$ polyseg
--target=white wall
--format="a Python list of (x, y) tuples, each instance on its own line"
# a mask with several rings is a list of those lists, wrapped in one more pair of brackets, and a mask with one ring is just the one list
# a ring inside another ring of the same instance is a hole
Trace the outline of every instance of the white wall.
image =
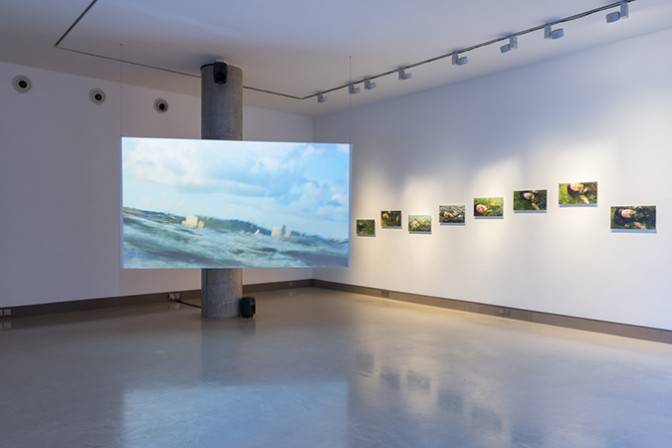
[[(316, 279), (496, 304), (555, 313), (672, 329), (672, 299), (668, 282), (672, 260), (672, 187), (672, 58), (663, 56), (664, 49), (672, 47), (672, 30), (625, 41), (543, 63), (368, 106), (353, 111), (316, 119), (315, 129), (317, 141), (347, 140), (352, 133), (353, 154), (352, 218), (377, 218), (376, 238), (354, 238), (350, 269), (315, 270)], [(437, 224), (439, 204), (462, 203), (470, 210), (473, 197), (483, 195), (504, 196), (506, 211), (504, 220), (475, 220), (469, 216), (465, 227), (442, 227)], [(657, 234), (613, 234), (608, 227), (610, 205), (657, 204), (659, 225)], [(557, 199), (558, 182), (599, 180), (599, 206), (595, 208), (558, 208)], [(411, 235), (406, 231), (381, 230), (379, 214), (382, 209), (403, 209), (405, 222), (409, 213), (432, 214), (434, 227), (432, 235)], [(542, 215), (512, 213), (512, 190), (549, 188), (549, 211)]]
[[(120, 193), (120, 134), (135, 136), (200, 137), (200, 98), (126, 85), (121, 92), (119, 84), (8, 64), (0, 63), (0, 226), (0, 307), (58, 301), (200, 288), (200, 270), (142, 271), (120, 269), (119, 213)], [(249, 107), (245, 107), (244, 138), (252, 140), (310, 141), (313, 137), (313, 123), (310, 117)], [(312, 269), (290, 270), (245, 270), (244, 283), (253, 283), (311, 278)], [(19, 94), (11, 88), (11, 79), (19, 73), (31, 76), (34, 87), (29, 94)], [(98, 86), (107, 92), (107, 101), (100, 107), (88, 101), (88, 90)], [(169, 100), (169, 113), (161, 114), (153, 112), (153, 101), (157, 96)], [(120, 93), (124, 96), (120, 110)]]

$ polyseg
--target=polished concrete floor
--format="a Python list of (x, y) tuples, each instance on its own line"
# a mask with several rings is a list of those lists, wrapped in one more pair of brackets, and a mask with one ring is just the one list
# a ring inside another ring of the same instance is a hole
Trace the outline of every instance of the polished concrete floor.
[(351, 294), (308, 288), (257, 294), (259, 313), (254, 321), (201, 321), (198, 309), (155, 305), (17, 319), (4, 323), (0, 332), (0, 448), (163, 447), (572, 447), (672, 447), (672, 346), (383, 300)]

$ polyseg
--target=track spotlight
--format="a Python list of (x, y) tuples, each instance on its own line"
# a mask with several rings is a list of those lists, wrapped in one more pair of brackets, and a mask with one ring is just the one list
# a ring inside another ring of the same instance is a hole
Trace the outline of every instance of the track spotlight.
[(552, 31), (552, 26), (551, 24), (547, 24), (544, 28), (544, 37), (545, 39), (549, 39), (556, 40), (561, 38), (564, 37), (564, 29), (560, 28), (553, 30)]
[[(612, 0), (607, 6), (601, 6), (562, 18), (549, 18), (548, 21), (526, 29), (518, 31), (509, 30), (509, 34), (500, 36), (494, 39), (469, 46), (462, 46), (436, 56), (414, 62), (408, 60), (407, 65), (401, 65), (394, 69), (377, 73), (371, 73), (362, 78), (355, 78), (331, 88), (303, 96), (297, 96), (285, 94), (279, 92), (265, 91), (266, 93), (288, 97), (300, 100), (316, 97), (318, 103), (324, 103), (328, 100), (324, 93), (347, 90), (351, 96), (360, 93), (362, 86), (366, 90), (372, 90), (377, 87), (375, 80), (397, 74), (399, 80), (410, 80), (413, 74), (409, 70), (439, 61), (444, 61), (451, 57), (453, 65), (460, 66), (469, 64), (468, 52), (485, 47), (490, 47), (497, 44), (502, 55), (518, 48), (518, 38), (532, 32), (536, 34), (543, 30), (545, 39), (556, 40), (566, 37), (563, 25), (596, 15), (606, 18), (607, 23), (614, 23), (629, 17), (630, 3), (637, 0)], [(30, 88), (29, 80), (14, 85), (17, 90), (24, 91)], [(163, 108), (158, 111), (164, 112), (167, 110), (167, 103), (163, 102)]]
[(455, 65), (462, 66), (467, 64), (468, 62), (468, 57), (466, 56), (462, 56), (461, 57), (459, 53), (453, 53), (452, 58), (452, 64)]
[(509, 39), (509, 43), (504, 45), (500, 47), (500, 51), (503, 55), (504, 54), (514, 49), (518, 49), (518, 40), (517, 36), (511, 36)]
[(629, 3), (626, 1), (622, 1), (620, 5), (620, 10), (607, 14), (606, 19), (607, 23), (614, 23), (622, 19), (627, 19), (629, 16)]
[(405, 68), (400, 68), (398, 71), (398, 79), (401, 80), (408, 80), (412, 78), (412, 73), (408, 72), (406, 72)]

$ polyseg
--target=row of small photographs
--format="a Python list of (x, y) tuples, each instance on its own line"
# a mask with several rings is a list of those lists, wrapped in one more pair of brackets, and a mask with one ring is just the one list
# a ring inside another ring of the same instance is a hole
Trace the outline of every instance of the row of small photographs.
[[(656, 231), (656, 206), (613, 206), (611, 210), (611, 229), (625, 231)], [(439, 223), (449, 225), (465, 225), (465, 206), (455, 205), (447, 206), (440, 206), (439, 217)], [(500, 213), (502, 206), (502, 198), (476, 198), (474, 208), (475, 217), (483, 217), (488, 216), (495, 217), (504, 215), (487, 213)], [(431, 233), (432, 227), (432, 217), (428, 215), (408, 215), (408, 230), (412, 233)], [(401, 211), (381, 211), (381, 227), (390, 229), (401, 228)], [(375, 236), (375, 219), (356, 219), (356, 232), (358, 236)]]
[[(611, 208), (611, 229), (615, 230), (656, 231), (656, 206), (619, 206)], [(597, 204), (597, 182), (585, 182), (581, 183), (564, 183), (559, 185), (559, 206), (589, 206)], [(513, 192), (514, 212), (545, 212), (547, 208), (547, 190), (522, 190)], [(483, 197), (474, 199), (474, 218), (501, 218), (504, 214), (504, 197)], [(466, 205), (444, 205), (439, 207), (439, 223), (444, 224), (462, 225), (465, 223)], [(410, 215), (408, 225), (409, 232), (416, 233), (431, 233), (431, 215)], [(398, 210), (381, 211), (381, 228), (401, 228), (402, 218), (402, 212)], [(360, 236), (375, 236), (375, 219), (358, 219), (356, 223), (356, 233)]]

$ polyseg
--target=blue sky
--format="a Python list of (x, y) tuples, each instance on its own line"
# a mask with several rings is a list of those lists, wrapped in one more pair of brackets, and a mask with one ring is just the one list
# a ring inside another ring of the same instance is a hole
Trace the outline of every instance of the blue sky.
[(349, 231), (349, 182), (350, 146), (345, 144), (288, 143), (174, 139), (125, 138), (122, 141), (123, 206), (147, 210), (167, 212), (184, 216), (195, 215), (248, 221), (269, 229), (284, 224), (290, 229), (306, 233), (347, 240)]

